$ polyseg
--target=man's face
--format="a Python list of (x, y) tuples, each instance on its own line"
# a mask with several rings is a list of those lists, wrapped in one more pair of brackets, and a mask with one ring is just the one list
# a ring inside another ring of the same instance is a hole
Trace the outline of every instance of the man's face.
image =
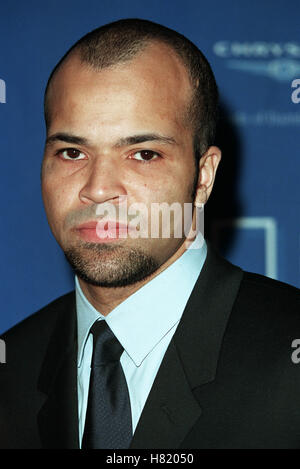
[[(145, 278), (159, 268), (177, 251), (184, 241), (184, 232), (180, 238), (172, 236), (175, 228), (171, 223), (171, 236), (165, 238), (159, 226), (159, 237), (151, 237), (151, 209), (153, 203), (179, 203), (182, 208), (184, 203), (192, 203), (195, 171), (192, 130), (184, 125), (183, 116), (191, 95), (191, 87), (187, 73), (181, 62), (169, 48), (162, 44), (152, 44), (131, 61), (98, 71), (92, 69), (81, 63), (76, 54), (67, 60), (55, 76), (49, 89), (50, 123), (47, 133), (49, 141), (46, 145), (42, 169), (42, 193), (49, 224), (56, 239), (79, 276), (90, 283), (102, 286), (122, 286), (132, 284)], [(140, 219), (149, 227), (148, 237), (132, 238), (129, 232), (127, 237), (102, 240), (95, 226), (91, 229), (77, 228), (84, 223), (99, 220), (100, 209), (109, 204), (119, 213), (126, 203), (127, 210), (136, 203), (145, 208), (139, 212)]]

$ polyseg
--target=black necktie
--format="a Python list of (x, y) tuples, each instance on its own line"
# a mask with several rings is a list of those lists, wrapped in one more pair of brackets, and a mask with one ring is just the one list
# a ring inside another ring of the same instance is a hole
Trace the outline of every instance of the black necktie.
[(126, 379), (120, 361), (120, 357), (123, 351), (123, 348), (107, 324), (105, 320), (95, 322), (91, 329), (93, 336), (93, 353), (92, 360), (88, 402), (84, 433), (82, 443), (82, 449), (125, 449), (129, 447), (132, 437), (132, 423), (130, 401)]

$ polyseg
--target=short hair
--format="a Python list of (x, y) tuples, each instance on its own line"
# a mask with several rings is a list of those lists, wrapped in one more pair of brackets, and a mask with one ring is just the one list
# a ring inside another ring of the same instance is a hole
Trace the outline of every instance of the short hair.
[(104, 25), (88, 33), (76, 42), (66, 53), (54, 68), (47, 83), (44, 100), (44, 106), (46, 126), (48, 126), (50, 119), (48, 98), (47, 100), (49, 86), (54, 75), (71, 52), (79, 53), (80, 60), (94, 69), (98, 70), (129, 61), (150, 44), (157, 40), (171, 47), (177, 54), (185, 66), (190, 78), (192, 89), (192, 96), (185, 114), (186, 122), (192, 127), (194, 134), (194, 151), (200, 156), (214, 143), (218, 116), (218, 88), (209, 63), (205, 56), (191, 41), (181, 34), (164, 26), (147, 20), (133, 18), (131, 19), (124, 19)]

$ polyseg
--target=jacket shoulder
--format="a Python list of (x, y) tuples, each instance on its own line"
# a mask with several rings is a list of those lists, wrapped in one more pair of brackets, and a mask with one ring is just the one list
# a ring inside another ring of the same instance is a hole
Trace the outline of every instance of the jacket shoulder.
[[(39, 342), (44, 342), (46, 343), (54, 328), (59, 317), (63, 317), (69, 311), (75, 307), (75, 291), (72, 291), (55, 299), (20, 322), (1, 335), (1, 337), (7, 345), (8, 351), (9, 353), (9, 349), (18, 351), (22, 354), (22, 345), (24, 344), (27, 349), (35, 345)], [(9, 344), (16, 344), (16, 347), (9, 347)]]
[(254, 283), (258, 285), (269, 287), (269, 288), (282, 289), (288, 290), (292, 293), (293, 292), (298, 295), (299, 295), (300, 291), (297, 287), (294, 286), (289, 284), (269, 277), (256, 273), (245, 271), (244, 272), (244, 276), (243, 281), (248, 282)]
[(296, 287), (278, 280), (273, 279), (260, 274), (245, 271), (244, 270), (239, 292), (239, 296), (250, 301), (255, 301), (256, 304), (263, 303), (272, 304), (275, 309), (284, 305), (285, 305), (285, 309), (289, 307), (292, 308), (296, 307), (300, 316), (300, 290)]
[(282, 338), (285, 334), (292, 338), (299, 331), (300, 325), (300, 290), (292, 285), (259, 274), (244, 271), (237, 296), (234, 303), (231, 318), (239, 323), (242, 329), (249, 329), (255, 328), (255, 335), (260, 333), (264, 336)]

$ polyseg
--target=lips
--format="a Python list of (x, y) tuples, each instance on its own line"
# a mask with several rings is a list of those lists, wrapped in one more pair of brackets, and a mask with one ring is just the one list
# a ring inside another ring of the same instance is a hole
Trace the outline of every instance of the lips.
[(84, 223), (80, 225), (77, 227), (76, 228), (77, 230), (86, 229), (96, 229), (96, 227), (99, 222), (100, 221), (90, 221), (85, 223)]
[(99, 220), (97, 221), (92, 221), (86, 222), (82, 224), (75, 228), (75, 230), (79, 235), (79, 236), (88, 241), (95, 242), (101, 242), (112, 241), (118, 239), (127, 237), (128, 229), (128, 225), (116, 222), (112, 220), (104, 221)]

